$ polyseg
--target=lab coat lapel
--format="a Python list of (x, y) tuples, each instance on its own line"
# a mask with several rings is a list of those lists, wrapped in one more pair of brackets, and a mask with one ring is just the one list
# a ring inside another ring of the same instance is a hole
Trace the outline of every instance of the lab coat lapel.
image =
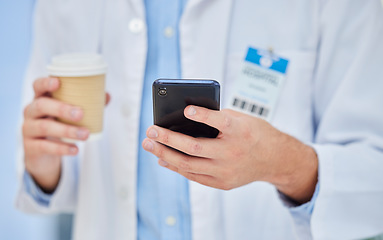
[(132, 8), (134, 13), (138, 16), (145, 16), (145, 7), (144, 0), (128, 0), (129, 7), (131, 7)]
[(210, 1), (204, 0), (189, 0), (180, 23), (180, 42), (181, 56), (182, 78), (213, 78), (220, 82), (222, 81), (223, 77), (226, 54), (227, 38), (231, 13), (232, 0), (214, 0)]
[[(182, 78), (210, 78), (215, 79), (224, 85), (223, 80), (226, 60), (227, 38), (229, 31), (229, 24), (231, 16), (232, 0), (215, 0), (211, 1), (201, 0), (189, 0), (180, 23), (180, 42), (181, 56)], [(194, 182), (190, 182), (190, 195), (192, 222), (193, 239), (223, 239), (222, 220), (220, 190), (213, 189)]]
[(109, 64), (109, 71), (106, 79), (115, 82), (109, 85), (107, 80), (107, 88), (112, 94), (112, 103), (108, 106), (109, 110), (116, 108), (119, 110), (110, 111), (121, 115), (114, 115), (114, 120), (106, 119), (106, 125), (109, 121), (113, 121), (113, 125), (109, 130), (114, 139), (107, 139), (105, 143), (110, 150), (108, 157), (105, 157), (112, 166), (112, 177), (113, 195), (112, 197), (114, 206), (109, 208), (115, 212), (107, 214), (110, 214), (114, 223), (111, 238), (132, 240), (137, 238), (136, 186), (137, 184), (137, 147), (141, 145), (138, 141), (139, 121), (142, 93), (142, 86), (144, 77), (147, 46), (147, 37), (145, 31), (145, 25), (140, 32), (135, 32), (130, 29), (129, 24), (133, 21), (144, 21), (145, 17), (145, 12), (144, 5), (142, 0), (135, 0), (113, 1), (105, 0), (105, 22), (102, 39), (102, 48), (105, 58)]

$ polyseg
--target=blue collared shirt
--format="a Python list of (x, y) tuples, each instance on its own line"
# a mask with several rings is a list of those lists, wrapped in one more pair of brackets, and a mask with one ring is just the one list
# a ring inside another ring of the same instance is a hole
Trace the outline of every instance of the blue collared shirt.
[[(157, 161), (157, 157), (147, 152), (139, 144), (138, 155), (137, 210), (138, 224), (138, 239), (182, 239), (186, 240), (191, 239), (191, 224), (188, 181), (184, 177), (158, 165)], [(156, 0), (145, 0), (148, 35), (148, 50), (144, 83), (143, 88), (141, 115), (140, 121), (139, 142), (142, 142), (146, 136), (146, 131), (149, 126), (153, 125), (152, 88), (153, 81), (158, 78), (181, 78), (181, 73), (178, 24), (187, 0), (164, 0), (160, 1)]]

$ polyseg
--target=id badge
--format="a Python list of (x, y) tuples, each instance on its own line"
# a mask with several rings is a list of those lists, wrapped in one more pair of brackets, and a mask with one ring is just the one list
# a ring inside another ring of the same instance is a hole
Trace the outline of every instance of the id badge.
[(245, 59), (242, 66), (241, 71), (234, 85), (233, 93), (230, 99), (230, 108), (234, 110), (255, 116), (270, 121), (274, 113), (277, 102), (283, 86), (289, 61), (288, 60), (277, 56), (270, 51), (251, 48), (249, 48)]

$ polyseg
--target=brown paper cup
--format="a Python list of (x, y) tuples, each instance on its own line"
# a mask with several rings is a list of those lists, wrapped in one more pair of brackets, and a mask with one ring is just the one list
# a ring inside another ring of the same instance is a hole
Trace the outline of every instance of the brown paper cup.
[(97, 140), (101, 138), (103, 126), (103, 117), (105, 102), (105, 84), (106, 64), (100, 55), (94, 54), (67, 54), (57, 56), (52, 59), (52, 63), (47, 68), (50, 76), (57, 77), (60, 81), (60, 88), (53, 93), (53, 98), (58, 100), (81, 108), (84, 112), (84, 116), (82, 120), (78, 122), (74, 122), (62, 119), (57, 119), (61, 122), (77, 126), (86, 127), (90, 132), (89, 140)]

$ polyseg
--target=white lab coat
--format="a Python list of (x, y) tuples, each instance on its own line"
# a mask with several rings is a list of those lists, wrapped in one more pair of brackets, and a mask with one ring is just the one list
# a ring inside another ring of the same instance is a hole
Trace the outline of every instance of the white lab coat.
[[(249, 46), (266, 49), (272, 47), (276, 53), (290, 60), (287, 79), (283, 88), (272, 123), (277, 128), (313, 146), (318, 153), (320, 191), (311, 217), (293, 215), (282, 203), (274, 187), (266, 183), (256, 182), (231, 191), (216, 190), (191, 181), (190, 188), (193, 240), (281, 239), (310, 239), (310, 230), (314, 239), (356, 239), (375, 235), (383, 232), (383, 46), (383, 11), (379, 0), (310, 0), (276, 0), (272, 1), (254, 0), (189, 0), (180, 24), (180, 44), (183, 78), (215, 78), (222, 84), (222, 107), (227, 108), (229, 95)], [(36, 9), (33, 50), (26, 78), (24, 104), (32, 99), (31, 82), (37, 77), (47, 75), (45, 67), (52, 55), (70, 52), (102, 52), (108, 63), (107, 90), (112, 94), (112, 100), (105, 113), (105, 129), (102, 141), (82, 143), (79, 159), (65, 158), (60, 182), (49, 207), (38, 206), (22, 187), (17, 199), (17, 207), (25, 211), (46, 213), (66, 211), (75, 211), (74, 238), (82, 240), (93, 239), (136, 239), (136, 172), (139, 120), (142, 86), (146, 61), (147, 41), (144, 6), (142, 0), (71, 0), (39, 0)]]

